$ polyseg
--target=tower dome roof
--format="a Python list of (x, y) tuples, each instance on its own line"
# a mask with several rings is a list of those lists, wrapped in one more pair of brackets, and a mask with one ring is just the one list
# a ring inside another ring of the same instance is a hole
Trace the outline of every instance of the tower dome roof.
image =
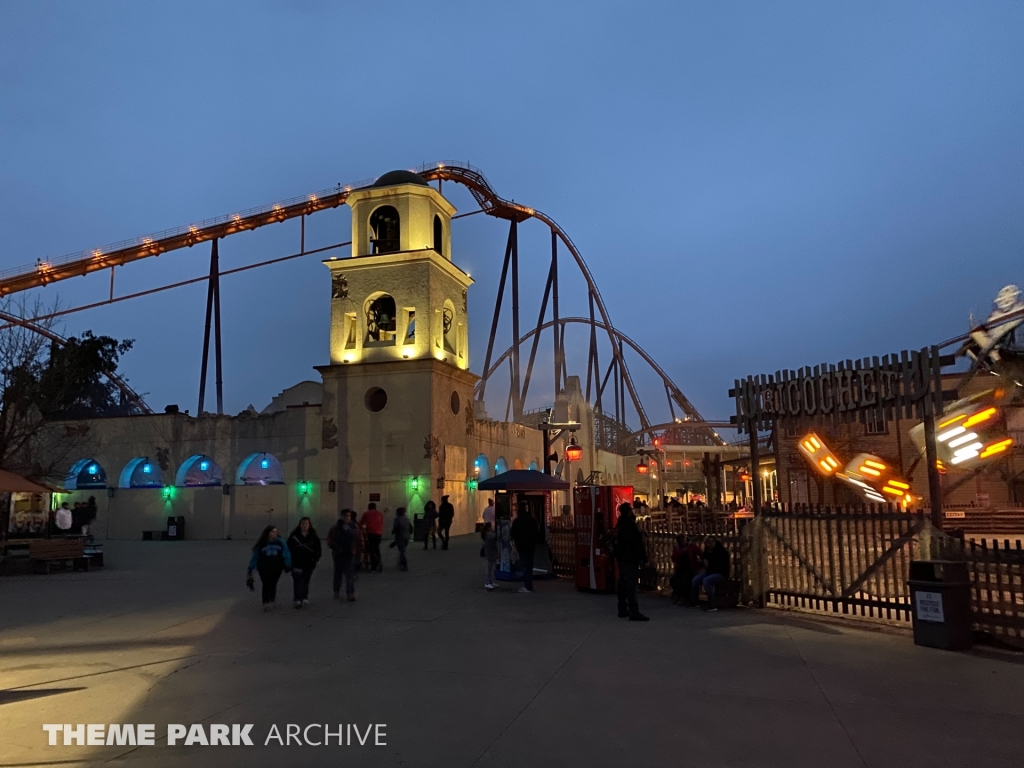
[(415, 173), (407, 170), (394, 170), (384, 174), (377, 179), (372, 186), (376, 188), (404, 184), (413, 184), (421, 186), (430, 186), (422, 177)]

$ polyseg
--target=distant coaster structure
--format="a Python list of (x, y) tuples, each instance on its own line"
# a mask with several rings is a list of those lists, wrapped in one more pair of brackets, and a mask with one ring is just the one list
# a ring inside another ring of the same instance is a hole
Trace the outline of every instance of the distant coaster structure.
[[(660, 365), (633, 340), (615, 328), (593, 275), (572, 239), (548, 214), (498, 196), (480, 169), (465, 162), (444, 162), (408, 169), (442, 189), (445, 181), (462, 185), (472, 194), (480, 209), (455, 216), (459, 218), (481, 213), (510, 222), (484, 362), (475, 399), (482, 404), (489, 382), (507, 366), (509, 388), (504, 419), (522, 423), (537, 421), (524, 407), (534, 372), (541, 335), (549, 330), (552, 340), (554, 393), (561, 392), (570, 374), (566, 358), (566, 326), (579, 325), (589, 329), (584, 395), (595, 410), (598, 447), (619, 452), (631, 452), (637, 444), (669, 431), (672, 443), (724, 445), (715, 429), (733, 428), (728, 422), (707, 422)], [(309, 250), (305, 248), (305, 217), (344, 205), (352, 191), (374, 184), (368, 180), (163, 231), (149, 235), (0, 272), (0, 298), (94, 272), (111, 270), (110, 294), (108, 299), (31, 318), (0, 312), (0, 321), (42, 333), (59, 345), (65, 340), (41, 324), (56, 317), (136, 298), (207, 280), (208, 290), (198, 413), (205, 411), (205, 392), (211, 335), (215, 353), (217, 413), (223, 413), (223, 383), (221, 357), (220, 277), (350, 245), (347, 241)], [(114, 268), (206, 242), (212, 243), (209, 274), (126, 295), (114, 295)], [(226, 270), (219, 269), (218, 241), (228, 236), (293, 219), (301, 220), (299, 252)], [(550, 261), (536, 324), (524, 332), (520, 314), (519, 225), (533, 218), (550, 230)], [(589, 317), (560, 316), (559, 269), (560, 244), (570, 255), (586, 284)], [(627, 350), (652, 370), (664, 389), (670, 421), (653, 422), (630, 373)], [(496, 357), (495, 343), (507, 291), (513, 338), (509, 347)], [(143, 413), (153, 413), (143, 399), (121, 378), (111, 373), (108, 378), (122, 393), (122, 400)], [(635, 414), (640, 429), (633, 429), (627, 421)]]

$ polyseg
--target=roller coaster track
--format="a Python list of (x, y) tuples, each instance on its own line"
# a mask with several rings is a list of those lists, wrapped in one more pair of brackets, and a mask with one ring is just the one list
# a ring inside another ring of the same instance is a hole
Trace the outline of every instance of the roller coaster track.
[[(594, 323), (601, 330), (610, 331), (616, 338), (630, 347), (658, 374), (672, 399), (688, 417), (694, 420), (693, 424), (698, 427), (704, 419), (667, 374), (647, 352), (637, 343), (625, 334), (598, 321)], [(483, 375), (482, 379), (488, 378), (495, 373), (504, 362), (512, 356), (512, 350), (510, 346), (492, 365)], [(524, 344), (535, 335), (554, 326), (555, 321), (549, 321), (529, 331), (520, 338), (520, 344)], [(582, 317), (564, 317), (559, 319), (558, 325), (574, 324), (591, 325), (591, 319)]]
[[(648, 425), (639, 431), (633, 433), (630, 437), (638, 437), (656, 430), (663, 430), (682, 426), (700, 428), (707, 425), (709, 437), (717, 443), (724, 444), (723, 440), (714, 432), (713, 427), (732, 428), (730, 423), (708, 423), (659, 364), (635, 341), (620, 331), (602, 322), (583, 317), (565, 317), (559, 319), (557, 324), (562, 328), (568, 324), (592, 325), (611, 334), (616, 340), (628, 346), (642, 358), (661, 379), (670, 400), (683, 411), (687, 418), (679, 422), (675, 421), (657, 425)], [(484, 372), (478, 385), (497, 372), (504, 362), (511, 358), (514, 350), (510, 347)], [(556, 323), (552, 320), (530, 330), (520, 338), (519, 343), (524, 344), (536, 335), (547, 329), (552, 328)]]
[[(39, 324), (0, 310), (0, 320), (23, 327), (44, 337), (61, 346), (67, 343), (66, 338)], [(122, 393), (122, 401), (133, 404), (143, 412), (149, 414), (153, 412), (138, 393), (133, 390), (122, 378), (113, 373), (103, 371), (103, 375)]]
[[(0, 271), (0, 297), (118, 266), (276, 223), (343, 206), (352, 190), (371, 186), (373, 179), (352, 185), (338, 186), (321, 192), (247, 210), (117, 243), (107, 247), (70, 254), (59, 258), (38, 261), (33, 265)], [(549, 216), (540, 211), (502, 198), (496, 193), (480, 170), (465, 163), (439, 163), (412, 169), (428, 181), (459, 183), (468, 189), (485, 214), (517, 223), (533, 218), (545, 224), (570, 252), (587, 284), (589, 294), (600, 317), (600, 322), (574, 317), (571, 322), (584, 322), (607, 333), (623, 384), (639, 417), (642, 429), (649, 430), (651, 425), (628, 370), (620, 342), (627, 343), (655, 368), (670, 391), (670, 395), (691, 418), (700, 420), (694, 408), (657, 365), (633, 342), (614, 329), (607, 308), (596, 283), (579, 250), (565, 231)], [(14, 316), (5, 316), (6, 321), (37, 330), (30, 321)], [(132, 391), (122, 382), (116, 385), (125, 393)], [(136, 402), (143, 403), (136, 393), (132, 393)], [(121, 380), (111, 377), (115, 383)]]

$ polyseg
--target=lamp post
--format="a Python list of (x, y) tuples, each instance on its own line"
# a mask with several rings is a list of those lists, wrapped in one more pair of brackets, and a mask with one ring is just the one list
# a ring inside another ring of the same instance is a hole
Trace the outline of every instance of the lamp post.
[[(545, 420), (539, 423), (538, 428), (542, 431), (543, 439), (543, 471), (547, 476), (552, 474), (550, 464), (552, 460), (557, 461), (557, 454), (551, 451), (551, 441), (561, 436), (564, 431), (569, 431), (571, 435), (569, 443), (564, 452), (566, 460), (570, 462), (579, 461), (582, 457), (582, 449), (576, 441), (574, 433), (581, 427), (581, 423), (572, 421), (558, 423), (551, 421), (551, 409), (547, 409)], [(575, 481), (570, 471), (568, 498), (568, 504), (572, 504)]]
[[(648, 456), (654, 459), (658, 474), (658, 490), (657, 505), (652, 507), (652, 509), (660, 509), (665, 496), (664, 461), (665, 455), (663, 449), (657, 446), (652, 447), (644, 447), (638, 448), (638, 454), (644, 462)], [(653, 495), (654, 491), (653, 484), (654, 478), (650, 478), (649, 495)]]

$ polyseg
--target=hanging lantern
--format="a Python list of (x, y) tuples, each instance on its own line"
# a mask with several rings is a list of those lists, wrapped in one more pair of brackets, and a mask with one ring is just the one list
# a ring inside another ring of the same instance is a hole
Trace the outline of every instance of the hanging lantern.
[(647, 474), (649, 471), (649, 465), (645, 460), (641, 460), (637, 465), (636, 469), (639, 474)]
[(572, 436), (568, 444), (565, 449), (565, 459), (568, 461), (573, 462), (582, 460), (583, 450), (576, 440), (575, 436)]

